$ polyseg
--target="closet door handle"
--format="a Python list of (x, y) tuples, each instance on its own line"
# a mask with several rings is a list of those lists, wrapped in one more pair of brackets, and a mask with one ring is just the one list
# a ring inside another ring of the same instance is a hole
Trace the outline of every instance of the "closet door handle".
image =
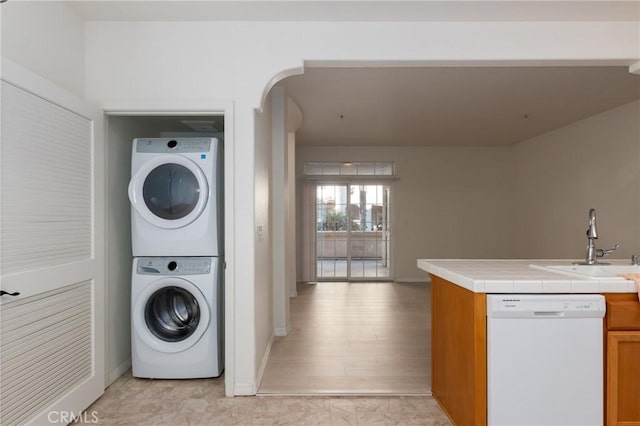
[(20, 295), (20, 292), (15, 292), (11, 293), (3, 290), (0, 290), (0, 296), (8, 295), (11, 296), (16, 296)]

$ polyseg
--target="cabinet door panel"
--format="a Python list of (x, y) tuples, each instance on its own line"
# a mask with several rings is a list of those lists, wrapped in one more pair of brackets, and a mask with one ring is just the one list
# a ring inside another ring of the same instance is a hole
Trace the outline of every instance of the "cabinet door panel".
[(607, 425), (640, 426), (640, 331), (628, 331), (624, 332), (608, 332), (607, 359)]

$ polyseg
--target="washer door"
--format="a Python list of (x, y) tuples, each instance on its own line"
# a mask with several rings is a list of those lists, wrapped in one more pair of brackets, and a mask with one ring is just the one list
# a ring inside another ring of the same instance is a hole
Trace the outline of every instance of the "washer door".
[(131, 180), (129, 186), (129, 198), (136, 211), (148, 222), (158, 227), (166, 229), (174, 229), (183, 227), (195, 221), (205, 209), (209, 195), (208, 183), (202, 170), (192, 161), (182, 156), (171, 154), (157, 156), (144, 163)]
[(194, 284), (182, 278), (164, 278), (146, 285), (133, 303), (132, 320), (136, 333), (145, 344), (160, 352), (174, 353), (186, 350), (196, 344), (208, 328), (211, 314), (208, 304), (204, 296)]

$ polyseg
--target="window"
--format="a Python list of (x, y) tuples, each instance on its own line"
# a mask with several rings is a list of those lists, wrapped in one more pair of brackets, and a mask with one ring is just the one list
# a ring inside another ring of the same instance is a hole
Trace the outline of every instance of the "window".
[(394, 168), (392, 162), (305, 162), (304, 167), (304, 176), (343, 176), (347, 177), (352, 176), (388, 176), (390, 177), (394, 175)]

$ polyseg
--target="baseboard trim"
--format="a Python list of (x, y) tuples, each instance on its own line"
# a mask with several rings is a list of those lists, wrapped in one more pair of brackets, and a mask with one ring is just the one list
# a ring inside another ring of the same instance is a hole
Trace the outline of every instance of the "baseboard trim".
[(274, 335), (278, 337), (284, 337), (288, 335), (290, 333), (291, 329), (291, 325), (289, 322), (286, 327), (276, 328), (274, 330)]
[(234, 396), (251, 396), (256, 395), (256, 388), (254, 384), (244, 383), (236, 383), (234, 386)]
[(111, 384), (131, 368), (131, 357), (108, 373), (107, 383), (105, 383), (105, 388)]
[(292, 397), (296, 398), (305, 397), (352, 397), (350, 398), (366, 397), (433, 397), (432, 392), (416, 393), (405, 393), (373, 392), (331, 392), (319, 391), (317, 392), (311, 392), (307, 393), (303, 392), (280, 392), (262, 393), (258, 392), (256, 396), (265, 397)]
[(274, 341), (275, 335), (276, 334), (272, 333), (266, 348), (264, 352), (260, 367), (256, 381), (256, 388), (252, 394), (255, 395), (260, 386), (268, 360), (272, 346)]
[(431, 282), (430, 277), (406, 277), (402, 278), (398, 278), (394, 279), (394, 282), (401, 283), (410, 283), (423, 284), (427, 284)]

